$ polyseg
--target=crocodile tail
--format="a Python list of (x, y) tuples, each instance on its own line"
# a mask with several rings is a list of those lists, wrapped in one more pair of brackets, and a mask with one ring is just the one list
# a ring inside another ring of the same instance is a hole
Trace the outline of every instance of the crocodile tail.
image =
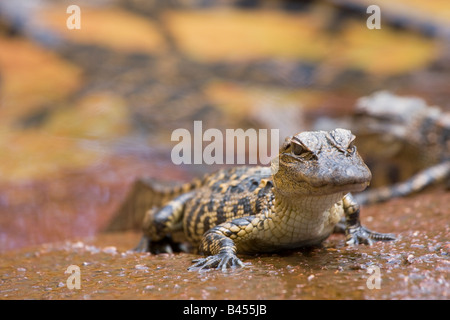
[(113, 215), (113, 217), (104, 230), (104, 232), (114, 232), (130, 230), (141, 230), (143, 221), (145, 214), (148, 210), (159, 208), (171, 200), (178, 196), (201, 186), (202, 181), (197, 179), (191, 182), (172, 187), (165, 186), (158, 182), (152, 179), (139, 179), (134, 182), (133, 186), (125, 199)]
[(371, 204), (386, 201), (392, 198), (405, 196), (422, 190), (428, 186), (446, 181), (448, 188), (450, 185), (450, 161), (446, 161), (430, 167), (418, 173), (404, 182), (399, 183), (392, 186), (369, 190), (353, 196), (359, 204)]

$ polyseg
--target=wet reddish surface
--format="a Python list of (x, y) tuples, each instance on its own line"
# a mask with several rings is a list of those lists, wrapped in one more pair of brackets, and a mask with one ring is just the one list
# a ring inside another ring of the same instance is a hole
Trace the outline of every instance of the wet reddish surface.
[(14, 249), (46, 242), (69, 239), (76, 236), (92, 236), (101, 231), (109, 221), (117, 208), (126, 195), (135, 179), (145, 176), (158, 177), (167, 181), (183, 178), (187, 179), (186, 173), (175, 166), (168, 167), (163, 165), (156, 155), (149, 158), (142, 158), (120, 157), (104, 159), (98, 164), (84, 170), (80, 170), (57, 175), (49, 179), (42, 179), (25, 182), (0, 185), (0, 253)]

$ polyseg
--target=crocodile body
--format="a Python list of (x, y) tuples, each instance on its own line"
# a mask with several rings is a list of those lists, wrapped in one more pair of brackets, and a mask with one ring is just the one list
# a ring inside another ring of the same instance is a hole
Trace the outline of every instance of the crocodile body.
[[(319, 244), (331, 234), (339, 224), (343, 222), (348, 244), (369, 243), (379, 240), (395, 240), (395, 236), (373, 232), (361, 226), (359, 219), (359, 208), (349, 192), (364, 190), (371, 180), (371, 173), (358, 154), (353, 144), (354, 137), (349, 130), (336, 129), (329, 132), (321, 131), (301, 133), (287, 139), (281, 148), (278, 160), (278, 170), (272, 172), (273, 168), (265, 167), (239, 167), (221, 170), (204, 178), (160, 194), (170, 194), (170, 200), (160, 208), (146, 211), (143, 221), (144, 235), (137, 250), (154, 252), (170, 251), (173, 244), (169, 236), (179, 230), (183, 231), (187, 240), (208, 257), (196, 260), (190, 270), (200, 270), (212, 268), (226, 269), (244, 266), (236, 253), (272, 252), (284, 249), (315, 245)], [(149, 184), (148, 189), (154, 188)]]

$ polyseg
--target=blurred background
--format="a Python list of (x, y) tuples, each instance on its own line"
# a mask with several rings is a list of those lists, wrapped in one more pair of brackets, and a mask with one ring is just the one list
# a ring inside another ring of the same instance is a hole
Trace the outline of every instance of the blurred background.
[[(450, 3), (446, 0), (422, 1), (400, 0), (396, 1), (334, 0), (323, 1), (191, 0), (92, 0), (88, 1), (34, 0), (0, 0), (0, 252), (40, 243), (96, 235), (109, 221), (135, 179), (146, 175), (164, 181), (185, 181), (216, 168), (211, 166), (176, 166), (171, 162), (170, 151), (176, 143), (170, 140), (172, 130), (179, 128), (193, 129), (193, 120), (203, 120), (203, 129), (212, 128), (279, 128), (281, 137), (314, 128), (322, 118), (336, 119), (352, 114), (357, 98), (382, 90), (420, 97), (446, 111), (450, 111)], [(374, 3), (381, 8), (381, 29), (368, 30), (366, 8)], [(67, 6), (77, 4), (81, 10), (81, 30), (67, 29)]]

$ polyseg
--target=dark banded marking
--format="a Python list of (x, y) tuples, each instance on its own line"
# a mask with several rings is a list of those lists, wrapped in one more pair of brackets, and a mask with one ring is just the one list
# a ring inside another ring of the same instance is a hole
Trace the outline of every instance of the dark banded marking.
[(420, 191), (433, 184), (448, 180), (450, 179), (450, 161), (445, 161), (445, 162), (435, 165), (420, 172), (404, 182), (399, 183), (392, 186), (367, 191), (363, 193), (354, 196), (358, 203), (363, 204), (370, 204), (385, 201), (395, 197), (400, 197), (408, 195), (412, 193)]

